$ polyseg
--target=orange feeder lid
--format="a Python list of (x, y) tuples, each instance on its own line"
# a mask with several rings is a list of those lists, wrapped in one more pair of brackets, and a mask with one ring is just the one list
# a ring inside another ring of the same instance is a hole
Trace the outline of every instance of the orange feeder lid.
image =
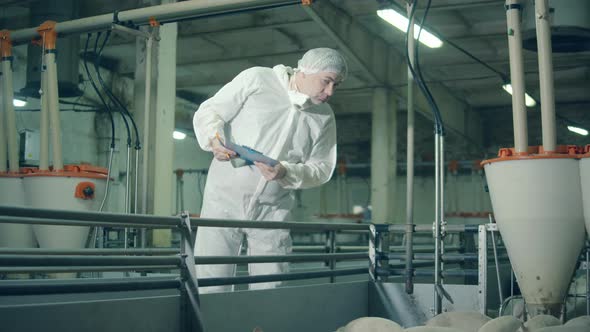
[(79, 164), (77, 165), (65, 165), (63, 170), (58, 171), (54, 171), (52, 167), (46, 171), (42, 171), (37, 168), (29, 168), (22, 169), (20, 170), (26, 172), (20, 176), (41, 177), (45, 176), (54, 177), (73, 177), (84, 178), (103, 179), (107, 179), (108, 171), (106, 168), (95, 166), (88, 164)]
[(556, 151), (544, 151), (543, 146), (529, 146), (527, 152), (517, 153), (515, 148), (501, 148), (498, 153), (498, 157), (496, 158), (484, 160), (481, 163), (482, 166), (496, 162), (520, 160), (549, 159), (558, 159), (579, 158), (580, 148), (575, 145), (560, 145), (556, 147)]

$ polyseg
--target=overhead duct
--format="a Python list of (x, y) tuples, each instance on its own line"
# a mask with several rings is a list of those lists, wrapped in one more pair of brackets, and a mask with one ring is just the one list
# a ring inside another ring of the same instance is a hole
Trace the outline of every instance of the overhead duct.
[[(79, 81), (79, 36), (74, 36), (62, 37), (57, 40), (57, 53), (56, 57), (57, 61), (58, 91), (60, 97), (75, 97), (83, 94), (78, 87)], [(60, 22), (68, 21), (78, 17), (78, 2), (74, 0), (46, 0), (35, 2), (31, 7), (30, 22), (32, 26), (38, 26), (42, 23), (48, 20)], [(25, 87), (21, 89), (20, 93), (24, 95), (39, 98), (42, 65), (41, 60), (42, 47), (30, 44), (28, 47), (27, 66), (27, 81)]]
[[(563, 53), (572, 52), (580, 52), (590, 50), (590, 1), (586, 0), (549, 0), (551, 20), (551, 40), (553, 52)], [(523, 47), (528, 50), (537, 51), (537, 44), (535, 28), (535, 8), (533, 0), (526, 0), (523, 13)]]

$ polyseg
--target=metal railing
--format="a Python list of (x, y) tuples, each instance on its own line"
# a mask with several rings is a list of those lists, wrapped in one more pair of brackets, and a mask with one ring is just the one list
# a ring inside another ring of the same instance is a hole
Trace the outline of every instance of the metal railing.
[[(367, 252), (353, 253), (336, 253), (336, 231), (368, 231), (368, 225), (306, 222), (275, 222), (202, 219), (191, 220), (186, 212), (178, 217), (171, 217), (24, 208), (0, 206), (0, 223), (38, 224), (43, 225), (130, 227), (151, 229), (160, 228), (178, 229), (181, 235), (180, 248), (148, 249), (66, 249), (24, 248), (0, 248), (0, 273), (45, 272), (144, 271), (167, 270), (178, 270), (179, 274), (166, 277), (146, 277), (109, 280), (100, 279), (52, 280), (25, 280), (0, 282), (0, 294), (12, 295), (131, 290), (178, 288), (181, 298), (181, 319), (186, 331), (190, 326), (190, 317), (194, 317), (198, 331), (204, 331), (200, 312), (198, 287), (329, 277), (332, 282), (336, 276), (367, 274), (368, 268), (352, 268), (336, 269), (335, 261), (348, 260), (367, 260)], [(289, 229), (301, 231), (320, 231), (328, 233), (327, 253), (317, 254), (296, 254), (280, 256), (221, 256), (195, 257), (193, 252), (197, 227), (228, 227), (274, 229)], [(329, 270), (255, 276), (197, 279), (195, 264), (234, 264), (280, 262), (313, 262), (326, 261)]]

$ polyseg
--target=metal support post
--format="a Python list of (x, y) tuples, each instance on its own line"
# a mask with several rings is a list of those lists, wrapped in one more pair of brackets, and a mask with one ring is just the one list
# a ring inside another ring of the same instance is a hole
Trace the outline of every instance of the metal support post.
[[(198, 280), (196, 274), (196, 270), (193, 250), (196, 238), (196, 230), (192, 230), (188, 212), (184, 211), (181, 215), (180, 229), (181, 237), (181, 264), (180, 268), (181, 288), (181, 316), (183, 327), (183, 332), (196, 331), (200, 332), (204, 331), (200, 309), (200, 305), (198, 289)], [(189, 319), (194, 316), (194, 320)]]
[(497, 224), (493, 223), (492, 215), (490, 213), (489, 218), (490, 223), (487, 225), (487, 229), (491, 232), (490, 233), (492, 241), (493, 250), (495, 263), (497, 279), (497, 283), (500, 302), (501, 303), (502, 303), (504, 299), (502, 289), (502, 285), (501, 280), (499, 263), (495, 238), (494, 232), (498, 231)]
[(370, 224), (369, 256), (370, 264), (369, 273), (373, 281), (387, 281), (389, 266), (389, 226), (386, 224)]
[(480, 225), (478, 235), (479, 235), (478, 248), (478, 254), (479, 258), (478, 263), (478, 292), (480, 313), (486, 316), (487, 308), (487, 258), (487, 234), (486, 225)]
[[(334, 231), (329, 231), (329, 251), (330, 255), (335, 253), (336, 245), (336, 232)], [(332, 257), (329, 261), (329, 266), (331, 271), (335, 270), (335, 261)], [(333, 276), (330, 276), (330, 283), (334, 283), (335, 279), (335, 276), (331, 275)]]

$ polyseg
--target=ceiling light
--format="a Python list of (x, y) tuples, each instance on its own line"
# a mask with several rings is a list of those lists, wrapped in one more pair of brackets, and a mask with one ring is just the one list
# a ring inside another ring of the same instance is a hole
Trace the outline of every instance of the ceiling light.
[[(536, 106), (536, 102), (529, 94), (525, 93), (525, 105), (528, 107), (532, 107)], [(512, 95), (512, 91), (513, 92), (511, 84), (505, 84), (501, 87), (510, 94)]]
[(585, 129), (573, 126), (567, 126), (568, 130), (575, 133), (583, 136), (587, 136), (589, 132)]
[(186, 134), (182, 132), (178, 131), (174, 131), (173, 134), (173, 138), (178, 140), (182, 140), (186, 138)]
[[(407, 32), (408, 24), (408, 19), (404, 16), (392, 9), (382, 9), (377, 11), (377, 15), (389, 23), (405, 33)], [(419, 41), (425, 45), (431, 48), (437, 48), (442, 47), (443, 43), (440, 39), (429, 32), (424, 28), (420, 34)], [(417, 38), (420, 30), (420, 26), (414, 23), (414, 39)]]
[(13, 102), (14, 107), (22, 107), (26, 106), (27, 102), (26, 100), (17, 98), (15, 98), (14, 97)]

